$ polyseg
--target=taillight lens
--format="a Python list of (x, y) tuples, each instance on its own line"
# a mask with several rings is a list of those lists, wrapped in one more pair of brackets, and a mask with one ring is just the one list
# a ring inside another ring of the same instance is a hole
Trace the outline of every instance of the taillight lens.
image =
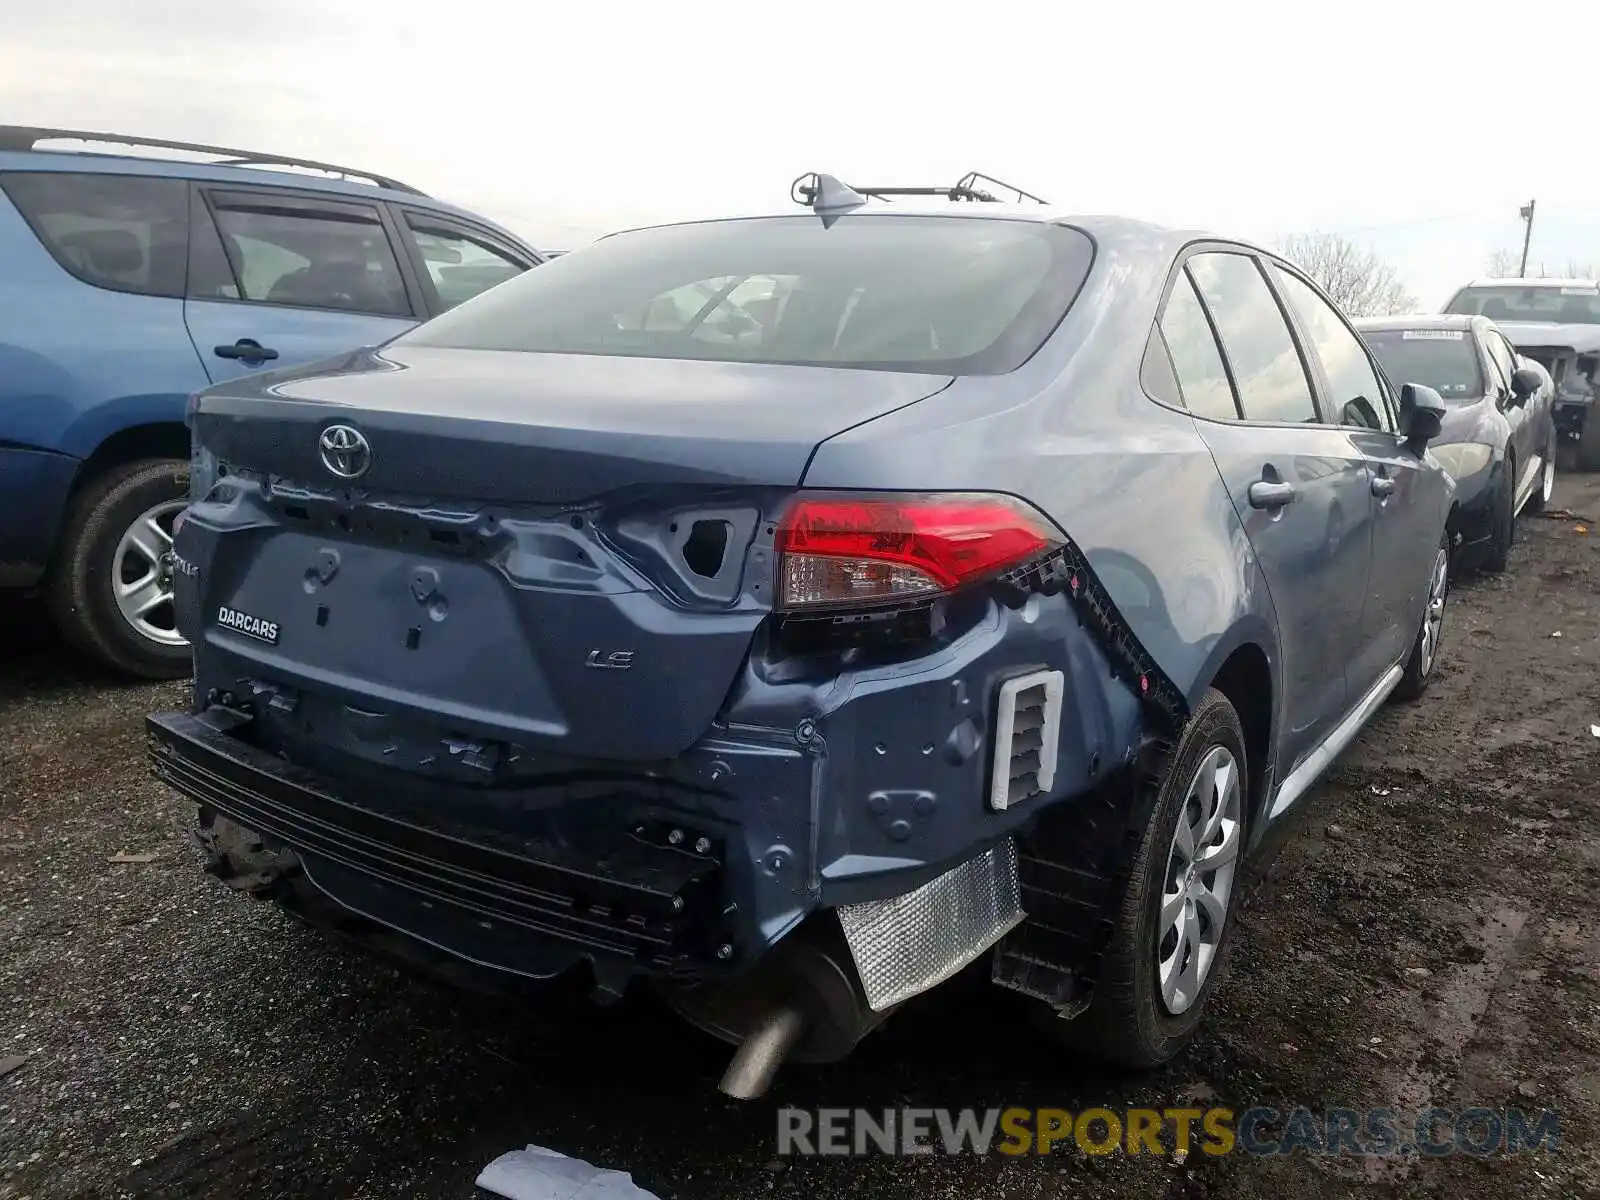
[(1062, 544), (1050, 522), (1025, 503), (1003, 494), (954, 494), (890, 496), (802, 496), (782, 515), (777, 533), (779, 556), (778, 606), (784, 610), (872, 604), (934, 596), (993, 575), (1046, 553)]

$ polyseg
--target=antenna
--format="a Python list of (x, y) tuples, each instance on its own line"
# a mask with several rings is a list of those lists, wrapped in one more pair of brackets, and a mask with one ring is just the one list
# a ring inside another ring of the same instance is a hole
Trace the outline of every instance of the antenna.
[(815, 172), (811, 172), (797, 178), (791, 186), (791, 197), (795, 202), (812, 208), (819, 212), (837, 211), (861, 206), (867, 203), (867, 196), (846, 185), (834, 176)]
[(838, 212), (863, 205), (870, 199), (890, 200), (895, 197), (940, 197), (953, 201), (997, 203), (1002, 201), (986, 185), (1015, 196), (1015, 203), (1031, 202), (1042, 205), (1048, 204), (1043, 198), (979, 172), (969, 172), (953, 186), (915, 186), (867, 187), (846, 185), (833, 176), (813, 172), (797, 178), (791, 186), (791, 197), (795, 203), (823, 211)]

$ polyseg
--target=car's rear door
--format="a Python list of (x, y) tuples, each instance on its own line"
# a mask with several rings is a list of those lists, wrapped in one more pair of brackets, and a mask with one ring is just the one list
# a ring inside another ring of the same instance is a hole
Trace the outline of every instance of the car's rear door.
[(213, 383), (257, 370), (294, 365), (380, 343), (413, 326), (425, 310), (409, 258), (398, 253), (389, 220), (378, 204), (281, 189), (201, 185), (193, 187), (189, 279), (185, 313), (189, 333)]
[(1362, 604), (1359, 636), (1352, 642), (1347, 668), (1352, 702), (1360, 699), (1393, 666), (1407, 658), (1418, 631), (1428, 581), (1443, 530), (1447, 502), (1443, 475), (1404, 446), (1392, 397), (1366, 345), (1341, 314), (1302, 277), (1276, 262), (1268, 270), (1283, 296), (1320, 383), (1325, 407), (1366, 462), (1373, 510), (1371, 573)]
[(1324, 420), (1295, 339), (1257, 257), (1233, 247), (1201, 247), (1187, 258), (1164, 307), (1161, 326), (1198, 430), (1213, 455), (1265, 577), (1278, 622), (1283, 683), (1281, 772), (1288, 772), (1328, 734), (1347, 708), (1346, 666), (1360, 636), (1361, 602), (1368, 583), (1372, 510), (1365, 461), (1346, 431)]

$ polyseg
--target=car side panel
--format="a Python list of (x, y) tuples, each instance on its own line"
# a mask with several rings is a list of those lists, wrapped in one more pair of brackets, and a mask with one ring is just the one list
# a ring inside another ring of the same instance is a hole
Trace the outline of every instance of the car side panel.
[[(1154, 405), (1123, 373), (1121, 380), (1083, 378), (1083, 369), (1072, 369), (1041, 393), (1029, 396), (1050, 368), (1037, 362), (1008, 377), (961, 377), (941, 396), (845, 432), (821, 445), (804, 480), (805, 486), (932, 490), (999, 490), (1022, 496), (1046, 512), (1078, 544), (1140, 642), (1192, 703), (1205, 691), (1216, 647), (1243, 621), (1273, 628), (1272, 602), (1260, 586), (1251, 546), (1193, 417)], [(1080, 403), (1084, 390), (1104, 402)], [(1143, 345), (1145, 325), (1133, 344)]]
[(0, 445), (0, 588), (29, 587), (39, 581), (51, 556), (53, 539), (78, 466), (78, 460), (60, 453)]
[(22, 505), (0, 502), (0, 539), (14, 546), (30, 546), (29, 557), (48, 553), (59, 525), (64, 494), (60, 482), (109, 435), (137, 424), (182, 423), (187, 396), (207, 381), (185, 327), (181, 300), (110, 291), (81, 282), (63, 269), (40, 243), (11, 202), (0, 193), (0, 406), (0, 447), (45, 458), (13, 459), (14, 464), (27, 464), (43, 486)]

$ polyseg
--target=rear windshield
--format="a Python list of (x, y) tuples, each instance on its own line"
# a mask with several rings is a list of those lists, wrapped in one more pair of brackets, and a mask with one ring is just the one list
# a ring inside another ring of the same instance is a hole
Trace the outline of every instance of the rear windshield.
[(1082, 285), (1093, 257), (1093, 242), (1078, 230), (1041, 222), (972, 217), (855, 215), (825, 225), (814, 215), (683, 224), (618, 234), (529, 271), (396, 339), (398, 345), (814, 365), (957, 374), (997, 374), (1014, 369), (1028, 359), (1057, 326)]
[(1475, 344), (1465, 330), (1450, 329), (1363, 330), (1363, 336), (1395, 386), (1416, 382), (1434, 388), (1448, 402), (1462, 403), (1481, 398), (1484, 394), (1481, 363)]
[(1489, 286), (1464, 288), (1447, 304), (1445, 312), (1455, 314), (1480, 314), (1495, 320), (1566, 324), (1600, 324), (1600, 290), (1590, 287), (1545, 286)]

